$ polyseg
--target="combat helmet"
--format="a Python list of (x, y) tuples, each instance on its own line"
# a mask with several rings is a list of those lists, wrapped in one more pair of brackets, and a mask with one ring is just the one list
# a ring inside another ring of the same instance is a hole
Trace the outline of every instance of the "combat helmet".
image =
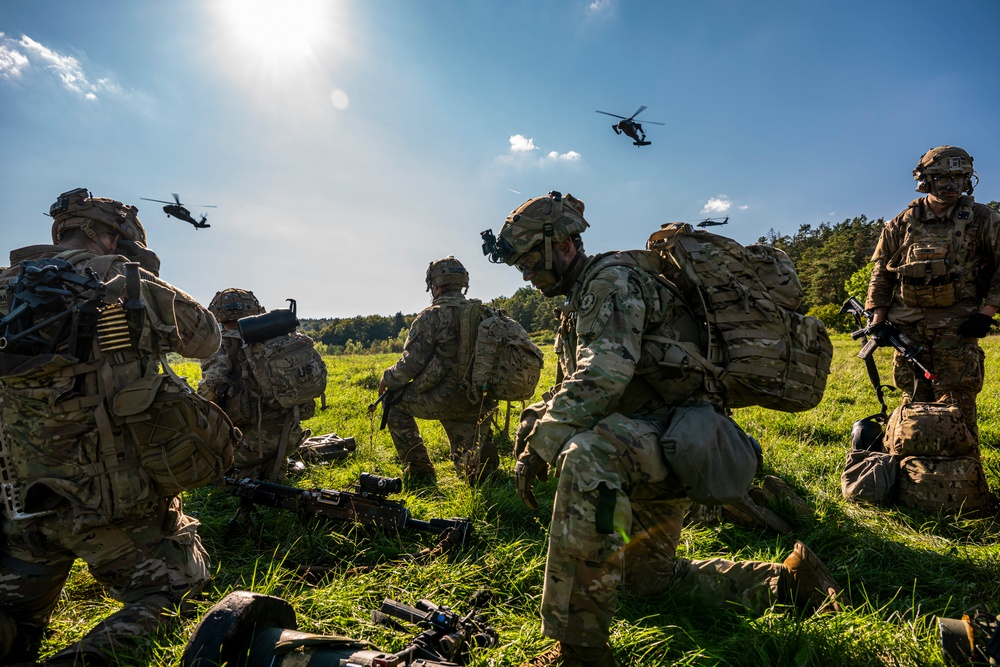
[(209, 311), (215, 316), (218, 322), (222, 323), (235, 321), (245, 317), (266, 313), (266, 309), (262, 307), (252, 291), (235, 288), (227, 288), (215, 294), (208, 307)]
[(484, 254), (491, 262), (515, 265), (530, 252), (537, 249), (544, 258), (544, 269), (551, 269), (553, 264), (552, 245), (582, 233), (589, 225), (583, 216), (584, 203), (570, 194), (563, 195), (557, 191), (551, 191), (546, 196), (530, 199), (507, 216), (498, 238), (494, 237), (491, 230), (482, 233)]
[(50, 208), (49, 215), (53, 218), (52, 231), (52, 242), (58, 244), (67, 229), (80, 228), (91, 239), (96, 237), (95, 225), (102, 226), (146, 247), (146, 235), (143, 227), (137, 216), (137, 208), (112, 199), (93, 197), (86, 188), (77, 188), (60, 194)]
[[(973, 169), (973, 158), (968, 152), (961, 148), (948, 145), (944, 145), (929, 150), (921, 157), (913, 171), (914, 178), (917, 182), (916, 191), (926, 193), (931, 191), (931, 179), (936, 176), (948, 174), (960, 174), (966, 176), (963, 191), (971, 195), (978, 182), (978, 176)], [(974, 177), (977, 183), (971, 182)]]
[(448, 287), (467, 290), (469, 286), (469, 275), (462, 263), (453, 256), (450, 255), (442, 259), (435, 260), (430, 263), (425, 276), (426, 291), (430, 291), (435, 286)]

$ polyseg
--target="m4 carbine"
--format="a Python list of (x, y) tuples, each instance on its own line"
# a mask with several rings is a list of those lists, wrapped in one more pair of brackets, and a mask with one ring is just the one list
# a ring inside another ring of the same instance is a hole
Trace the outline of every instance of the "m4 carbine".
[(283, 509), (295, 512), (304, 521), (316, 518), (354, 523), (399, 533), (405, 529), (417, 529), (440, 533), (452, 530), (458, 531), (462, 542), (472, 533), (471, 522), (469, 518), (433, 518), (427, 521), (413, 518), (404, 502), (388, 499), (387, 495), (402, 491), (402, 481), (398, 478), (389, 478), (362, 472), (353, 492), (322, 489), (302, 489), (250, 478), (240, 479), (227, 477), (225, 481), (232, 494), (240, 498), (242, 503)]
[[(933, 370), (920, 361), (920, 355), (926, 350), (918, 346), (888, 321), (880, 323), (887, 331), (882, 337), (886, 342), (923, 373), (924, 377), (928, 380), (933, 380), (938, 376)], [(872, 332), (874, 325), (870, 323), (871, 315), (855, 297), (850, 297), (841, 308), (840, 314), (849, 314), (853, 315), (857, 324), (861, 327), (861, 317), (865, 318), (870, 322), (866, 325), (850, 334), (853, 340), (864, 338), (864, 344), (857, 356), (863, 360), (867, 360), (879, 344)]]

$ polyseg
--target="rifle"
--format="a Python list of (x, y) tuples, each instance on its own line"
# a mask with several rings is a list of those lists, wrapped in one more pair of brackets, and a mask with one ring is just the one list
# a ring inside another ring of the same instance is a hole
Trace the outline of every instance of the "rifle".
[[(926, 349), (918, 346), (889, 322), (883, 322), (889, 332), (885, 336), (885, 340), (901, 355), (921, 371), (926, 379), (933, 380), (937, 377), (936, 373), (920, 361), (920, 356)], [(839, 312), (843, 314), (852, 314), (860, 327), (862, 315), (869, 321), (868, 325), (851, 333), (852, 339), (864, 338), (864, 344), (857, 356), (863, 360), (867, 360), (879, 344), (874, 337), (870, 338), (872, 326), (870, 312), (864, 310), (863, 306), (855, 297), (850, 297), (844, 304)]]
[(390, 500), (386, 496), (402, 491), (402, 481), (398, 478), (389, 478), (362, 472), (353, 492), (322, 489), (302, 489), (249, 478), (239, 479), (226, 476), (225, 482), (231, 493), (241, 499), (241, 505), (258, 505), (294, 511), (304, 522), (315, 518), (356, 523), (392, 532), (400, 532), (408, 528), (443, 533), (454, 530), (459, 533), (463, 542), (473, 532), (469, 518), (435, 518), (425, 521), (413, 518), (403, 501)]
[(441, 662), (445, 664), (465, 664), (471, 647), (494, 647), (498, 642), (498, 633), (481, 619), (474, 605), (472, 610), (462, 616), (445, 606), (439, 606), (426, 599), (419, 600), (414, 607), (388, 599), (384, 599), (380, 611), (373, 611), (372, 619), (375, 623), (398, 626), (393, 619), (399, 619), (425, 628), (397, 656), (407, 655), (410, 660), (425, 659), (434, 664)]
[(405, 391), (409, 384), (394, 390), (389, 388), (379, 396), (374, 402), (369, 404), (367, 410), (369, 414), (374, 413), (378, 405), (382, 403), (382, 415), (379, 430), (385, 430), (390, 408), (402, 400)]

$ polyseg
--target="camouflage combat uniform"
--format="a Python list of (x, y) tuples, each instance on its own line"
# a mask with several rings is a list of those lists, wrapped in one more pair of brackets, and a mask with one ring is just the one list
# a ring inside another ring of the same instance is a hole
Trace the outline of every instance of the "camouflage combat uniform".
[[(882, 307), (888, 308), (887, 319), (918, 346), (927, 348), (921, 360), (939, 375), (933, 382), (915, 374), (913, 366), (897, 351), (893, 361), (894, 384), (902, 391), (906, 401), (929, 402), (952, 402), (960, 405), (972, 434), (978, 435), (976, 397), (983, 387), (984, 373), (984, 353), (976, 338), (959, 336), (956, 327), (985, 305), (1000, 306), (1000, 272), (995, 271), (1000, 257), (1000, 214), (983, 204), (975, 203), (972, 196), (964, 195), (941, 217), (933, 213), (923, 197), (915, 200), (901, 213), (886, 224), (872, 258), (874, 266), (865, 308), (870, 309)], [(915, 290), (917, 296), (904, 298), (903, 291), (909, 292), (897, 272), (890, 269), (906, 251), (907, 245), (948, 241), (957, 237), (956, 250), (961, 272), (954, 280), (937, 286), (937, 290), (946, 290), (953, 304), (943, 307), (921, 305), (919, 289)]]
[[(180, 498), (156, 497), (148, 476), (129, 455), (135, 445), (124, 434), (124, 465), (115, 466), (98, 432), (110, 428), (96, 388), (96, 376), (105, 367), (98, 363), (68, 366), (74, 373), (36, 373), (22, 370), (43, 360), (31, 357), (13, 370), (5, 357), (0, 383), (0, 434), (10, 451), (10, 462), (20, 483), (29, 488), (24, 504), (26, 513), (48, 510), (47, 514), (15, 519), (10, 512), (4, 512), (2, 527), (5, 542), (0, 557), (0, 611), (17, 620), (19, 651), (28, 656), (34, 649), (24, 645), (40, 638), (76, 558), (84, 559), (95, 579), (126, 606), (90, 631), (70, 652), (113, 652), (121, 639), (139, 636), (157, 627), (160, 610), (200, 590), (210, 578), (209, 558), (197, 534), (198, 521), (183, 514)], [(142, 271), (142, 296), (146, 304), (147, 322), (160, 342), (160, 349), (138, 349), (141, 364), (156, 365), (157, 354), (171, 350), (188, 357), (205, 357), (218, 349), (219, 336), (215, 318), (188, 295)], [(124, 258), (47, 245), (27, 247), (10, 253), (12, 268), (20, 262), (57, 256), (71, 263), (79, 273), (91, 266), (104, 282), (124, 274)], [(17, 267), (0, 274), (0, 290), (18, 275)], [(0, 313), (8, 310), (3, 298)]]
[(241, 476), (282, 481), (286, 471), (285, 460), (297, 451), (310, 432), (301, 428), (300, 421), (311, 418), (315, 412), (315, 402), (311, 400), (289, 410), (263, 398), (251, 371), (238, 329), (223, 331), (221, 349), (201, 362), (202, 378), (197, 389), (200, 395), (216, 403), (226, 411), (235, 426), (242, 431), (244, 439), (235, 452), (235, 466)]
[(659, 444), (672, 405), (714, 398), (703, 391), (699, 372), (662, 373), (650, 355), (672, 341), (698, 343), (698, 327), (675, 291), (657, 276), (609, 254), (589, 258), (570, 294), (562, 315), (555, 347), (560, 364), (557, 390), (528, 437), (528, 447), (554, 466), (559, 479), (550, 531), (541, 614), (543, 634), (568, 644), (599, 648), (607, 642), (619, 583), (638, 594), (656, 594), (668, 589), (691, 592), (714, 605), (731, 601), (759, 611), (788, 593), (787, 572), (780, 563), (734, 562), (720, 558), (698, 561), (675, 558), (683, 519), (690, 502), (665, 464)]
[(496, 446), (492, 439), (488, 420), (497, 403), (489, 399), (470, 400), (468, 388), (463, 385), (464, 368), (459, 368), (460, 316), (466, 306), (472, 302), (459, 292), (450, 291), (434, 299), (431, 306), (421, 312), (411, 325), (401, 358), (383, 374), (383, 381), (390, 391), (406, 387), (402, 399), (390, 408), (387, 425), (399, 458), (412, 476), (434, 476), (434, 469), (414, 418), (439, 420), (446, 432), (450, 442), (451, 458), (459, 475), (471, 482), (478, 482), (496, 470), (498, 463)]

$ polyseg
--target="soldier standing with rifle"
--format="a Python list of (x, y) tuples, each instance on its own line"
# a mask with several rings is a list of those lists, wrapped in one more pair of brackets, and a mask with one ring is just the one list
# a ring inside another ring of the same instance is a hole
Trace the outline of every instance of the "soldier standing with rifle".
[(886, 223), (871, 261), (874, 265), (865, 307), (872, 315), (870, 333), (879, 345), (889, 345), (890, 323), (923, 350), (922, 360), (936, 373), (936, 379), (915, 370), (902, 352), (896, 351), (893, 364), (894, 384), (902, 391), (904, 402), (939, 402), (959, 404), (971, 434), (978, 440), (976, 397), (984, 385), (984, 353), (977, 340), (988, 335), (1000, 303), (1000, 213), (974, 201), (972, 193), (979, 180), (973, 168), (973, 158), (963, 148), (942, 145), (925, 153), (913, 171), (917, 191), (928, 195), (914, 200), (904, 211)]
[(512, 266), (546, 296), (567, 295), (556, 340), (559, 369), (552, 399), (525, 410), (517, 433), (515, 479), (518, 494), (528, 507), (538, 508), (532, 486), (553, 466), (559, 479), (551, 522), (541, 607), (542, 633), (558, 641), (556, 647), (522, 666), (611, 667), (618, 664), (608, 643), (619, 583), (640, 595), (658, 595), (668, 590), (689, 591), (715, 606), (735, 602), (758, 612), (775, 602), (794, 604), (810, 612), (824, 606), (839, 589), (821, 560), (800, 541), (783, 563), (714, 559), (695, 561), (675, 557), (685, 513), (691, 503), (682, 482), (668, 465), (660, 441), (677, 414), (695, 415), (683, 443), (692, 452), (705, 442), (732, 437), (749, 448), (748, 437), (719, 410), (700, 373), (686, 363), (689, 372), (656, 371), (656, 356), (669, 346), (698, 346), (701, 330), (675, 286), (639, 264), (644, 251), (585, 255), (581, 235), (588, 226), (582, 200), (554, 192), (525, 202), (507, 217), (498, 237), (484, 231), (484, 252), (491, 261)]
[(439, 419), (450, 441), (451, 458), (459, 475), (473, 485), (485, 481), (498, 467), (498, 455), (490, 430), (490, 417), (497, 403), (486, 397), (472, 397), (463, 383), (466, 369), (460, 358), (463, 329), (461, 324), (466, 309), (478, 303), (465, 297), (469, 284), (468, 272), (456, 258), (450, 256), (430, 263), (424, 280), (433, 297), (432, 305), (419, 313), (411, 325), (401, 358), (383, 374), (379, 387), (380, 398), (386, 391), (402, 391), (401, 395), (383, 401), (388, 428), (406, 477), (417, 480), (433, 480), (437, 477), (415, 419)]
[[(89, 325), (85, 311), (76, 316), (72, 300), (64, 304), (70, 326), (53, 324), (21, 338), (6, 333), (18, 314), (6, 319), (0, 353), (0, 467), (3, 471), (0, 566), (0, 664), (34, 660), (40, 640), (76, 558), (84, 559), (93, 577), (125, 606), (94, 627), (79, 641), (47, 660), (44, 665), (112, 665), (123, 640), (149, 634), (160, 624), (162, 612), (202, 589), (210, 577), (209, 558), (197, 534), (198, 521), (183, 514), (179, 497), (157, 497), (148, 474), (139, 465), (140, 446), (126, 429), (113, 429), (108, 384), (120, 389), (138, 369), (155, 369), (162, 354), (172, 350), (186, 357), (205, 358), (219, 347), (219, 333), (213, 316), (185, 293), (158, 279), (159, 259), (145, 246), (146, 237), (135, 207), (110, 199), (92, 197), (85, 188), (64, 192), (51, 207), (53, 245), (35, 245), (11, 251), (11, 268), (0, 275), (0, 316), (19, 309), (3, 290), (14, 281), (50, 272), (65, 286), (92, 279), (112, 302), (138, 286), (143, 325), (129, 327), (110, 352), (99, 338), (114, 332)], [(53, 282), (34, 294), (41, 300), (66, 291)], [(142, 269), (126, 264), (128, 258), (138, 262)]]

